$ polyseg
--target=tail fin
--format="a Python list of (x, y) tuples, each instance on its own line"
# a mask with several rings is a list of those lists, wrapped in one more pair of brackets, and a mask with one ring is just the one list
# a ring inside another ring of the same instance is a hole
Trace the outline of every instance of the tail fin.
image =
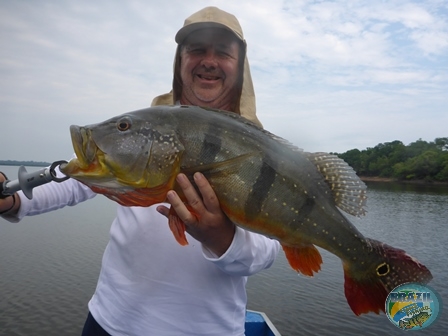
[(432, 278), (430, 271), (422, 264), (402, 250), (390, 246), (375, 240), (366, 239), (372, 250), (369, 260), (375, 260), (373, 264), (365, 261), (365, 268), (360, 268), (360, 263), (351, 265), (344, 263), (344, 271), (345, 283), (344, 288), (347, 301), (353, 312), (357, 315), (370, 312), (380, 313), (380, 311), (385, 311), (385, 302), (389, 293), (395, 288), (400, 285), (408, 282), (412, 282), (424, 284), (428, 283)]

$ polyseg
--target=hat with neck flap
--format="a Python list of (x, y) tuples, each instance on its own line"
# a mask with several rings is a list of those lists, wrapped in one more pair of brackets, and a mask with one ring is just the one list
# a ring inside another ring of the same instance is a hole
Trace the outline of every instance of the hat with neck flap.
[(152, 102), (151, 106), (162, 105), (174, 105), (179, 98), (182, 88), (182, 84), (180, 80), (180, 47), (182, 43), (189, 34), (199, 29), (210, 28), (220, 28), (228, 30), (232, 33), (241, 41), (244, 48), (243, 81), (241, 95), (235, 112), (238, 113), (247, 119), (261, 126), (261, 124), (256, 115), (256, 110), (255, 95), (249, 65), (246, 54), (246, 42), (244, 38), (242, 29), (237, 19), (234, 15), (228, 13), (215, 7), (207, 7), (193, 14), (185, 20), (184, 25), (175, 36), (175, 40), (178, 44), (174, 64), (173, 90), (168, 93), (155, 97)]

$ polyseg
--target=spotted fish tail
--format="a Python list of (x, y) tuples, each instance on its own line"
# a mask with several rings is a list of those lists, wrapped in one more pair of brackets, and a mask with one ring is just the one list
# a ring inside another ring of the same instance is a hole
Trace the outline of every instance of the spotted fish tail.
[(378, 314), (385, 311), (385, 303), (388, 295), (393, 289), (402, 284), (410, 282), (425, 284), (429, 282), (432, 278), (431, 272), (422, 264), (404, 251), (393, 247), (375, 240), (367, 239), (367, 243), (372, 247), (372, 253), (377, 255), (375, 264), (364, 272), (358, 272), (344, 262), (344, 271), (345, 283), (344, 288), (347, 301), (353, 312), (357, 315), (370, 312), (374, 312)]

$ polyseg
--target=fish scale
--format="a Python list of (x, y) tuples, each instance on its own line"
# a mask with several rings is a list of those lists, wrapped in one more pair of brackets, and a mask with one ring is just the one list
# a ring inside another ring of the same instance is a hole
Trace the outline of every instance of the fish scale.
[[(384, 311), (387, 295), (394, 287), (407, 282), (427, 283), (432, 277), (430, 271), (422, 264), (402, 250), (363, 236), (340, 210), (355, 216), (363, 215), (366, 198), (366, 186), (346, 163), (334, 155), (323, 153), (308, 153), (234, 113), (189, 106), (158, 106), (124, 114), (100, 123), (83, 127), (71, 126), (72, 141), (77, 157), (61, 168), (62, 172), (125, 206), (148, 206), (165, 201), (167, 191), (174, 189), (186, 201), (175, 179), (178, 173), (184, 173), (192, 180), (195, 172), (203, 173), (216, 193), (223, 211), (236, 225), (280, 241), (291, 268), (310, 277), (321, 269), (322, 258), (316, 246), (326, 249), (341, 259), (344, 272), (344, 291), (349, 305), (355, 314)], [(183, 223), (174, 213), (169, 220), (175, 239), (183, 245), (187, 243)]]

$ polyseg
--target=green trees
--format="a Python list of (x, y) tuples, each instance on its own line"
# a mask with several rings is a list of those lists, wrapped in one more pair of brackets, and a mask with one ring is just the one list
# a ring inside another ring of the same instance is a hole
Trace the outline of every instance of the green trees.
[(376, 176), (394, 178), (401, 180), (419, 180), (448, 181), (448, 137), (437, 138), (432, 142), (428, 142), (420, 139), (405, 146), (402, 142), (397, 140), (392, 142), (382, 143), (372, 148), (368, 148), (364, 150), (353, 149), (341, 154), (336, 154), (354, 168), (358, 175), (363, 176)]
[(1, 165), (8, 166), (22, 166), (20, 165), (27, 166), (33, 166), (46, 167), (51, 165), (51, 163), (38, 161), (26, 161), (6, 160), (0, 160), (0, 167)]

